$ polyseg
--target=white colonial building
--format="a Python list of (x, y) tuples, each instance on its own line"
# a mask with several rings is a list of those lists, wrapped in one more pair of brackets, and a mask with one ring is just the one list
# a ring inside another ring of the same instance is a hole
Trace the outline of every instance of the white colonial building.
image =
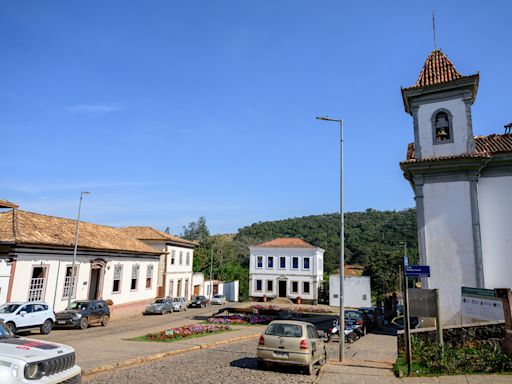
[(161, 253), (161, 257), (158, 272), (158, 278), (159, 296), (183, 297), (189, 301), (193, 293), (193, 265), (194, 249), (197, 245), (197, 243), (155, 229), (150, 227), (140, 226), (132, 226), (121, 229), (127, 234), (145, 243)]
[(0, 297), (3, 301), (16, 301), (39, 300), (45, 301), (58, 311), (66, 308), (69, 296), (73, 299), (109, 299), (113, 301), (114, 307), (148, 301), (157, 295), (157, 274), (160, 257), (160, 252), (116, 228), (83, 222), (80, 223), (80, 234), (74, 275), (72, 266), (76, 221), (72, 220), (28, 212), (16, 209), (0, 213)]
[(294, 300), (300, 297), (303, 302), (316, 304), (318, 300), (318, 290), (320, 283), (323, 279), (323, 260), (324, 250), (297, 238), (280, 238), (250, 247), (249, 294), (252, 300), (260, 300), (264, 297), (270, 298), (279, 297), (288, 298)]
[(445, 323), (453, 323), (468, 319), (461, 319), (461, 287), (500, 288), (512, 288), (512, 276), (510, 270), (512, 235), (512, 134), (475, 136), (473, 130), (471, 107), (477, 95), (479, 74), (464, 76), (459, 74), (452, 63), (440, 50), (434, 50), (428, 57), (417, 81), (412, 87), (401, 89), (406, 112), (413, 116), (414, 142), (409, 145), (406, 161), (400, 164), (406, 178), (414, 190), (416, 200), (420, 263), (431, 267), (431, 277), (422, 279), (422, 287), (440, 289), (441, 315)]

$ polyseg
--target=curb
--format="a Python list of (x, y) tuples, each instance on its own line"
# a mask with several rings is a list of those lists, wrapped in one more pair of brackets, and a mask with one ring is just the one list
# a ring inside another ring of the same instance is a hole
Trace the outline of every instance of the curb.
[(142, 357), (134, 358), (111, 364), (108, 364), (93, 368), (86, 369), (82, 369), (82, 377), (89, 377), (98, 374), (121, 368), (123, 368), (159, 360), (172, 356), (205, 349), (210, 349), (221, 345), (234, 343), (245, 340), (255, 338), (260, 336), (261, 332), (249, 335), (237, 337), (232, 339), (222, 340), (212, 343), (198, 345), (171, 351), (163, 352)]

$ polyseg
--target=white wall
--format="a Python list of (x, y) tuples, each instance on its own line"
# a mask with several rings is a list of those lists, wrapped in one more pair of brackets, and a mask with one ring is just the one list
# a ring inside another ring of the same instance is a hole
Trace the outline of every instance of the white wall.
[(7, 260), (4, 260), (0, 259), (0, 303), (6, 303), (8, 289), (10, 278), (11, 265), (7, 263)]
[(511, 255), (512, 247), (512, 176), (500, 177), (484, 177), (479, 180), (478, 185), (479, 207), (483, 261), (485, 287), (490, 289), (499, 288), (512, 288), (512, 275), (510, 267), (512, 259)]
[[(365, 307), (371, 307), (371, 291), (370, 276), (345, 276), (343, 285), (344, 291), (344, 306), (356, 308)], [(340, 301), (339, 303), (340, 275), (330, 275), (329, 280), (329, 305), (339, 307)]]
[[(280, 248), (258, 247), (250, 247), (250, 258), (249, 295), (253, 297), (263, 297), (265, 294), (267, 297), (278, 296), (279, 280), (286, 280), (286, 286), (287, 297), (293, 299), (300, 297), (306, 300), (317, 300), (319, 283), (323, 280), (323, 258), (324, 250), (317, 248)], [(310, 265), (309, 269), (304, 269), (304, 257), (309, 257)], [(309, 293), (305, 293), (303, 289), (303, 282), (309, 282)], [(257, 262), (259, 256), (263, 257), (263, 267), (258, 269)], [(273, 256), (274, 262), (273, 268), (268, 268), (268, 258)], [(298, 268), (294, 269), (292, 263), (293, 257), (298, 257)], [(292, 282), (298, 282), (298, 292), (292, 292)], [(286, 263), (284, 268), (280, 267), (280, 257), (286, 257)], [(262, 290), (256, 290), (257, 280), (262, 280)], [(271, 290), (267, 290), (267, 281), (273, 281)]]
[[(102, 299), (111, 299), (115, 305), (147, 300), (154, 298), (157, 292), (157, 284), (158, 258), (114, 257), (103, 257), (107, 262), (102, 293)], [(38, 255), (19, 253), (17, 256), (16, 269), (12, 288), (11, 301), (24, 301), (28, 300), (28, 296), (33, 266), (48, 265), (48, 272), (44, 300), (57, 311), (65, 309), (67, 305), (67, 298), (62, 297), (63, 293), (66, 267), (72, 265), (72, 256), (64, 255), (44, 255), (44, 260)], [(78, 273), (76, 295), (76, 299), (88, 299), (91, 268), (90, 260), (97, 257), (85, 256), (77, 256)], [(119, 293), (112, 293), (113, 284), (114, 266), (122, 263), (123, 269), (121, 277), (121, 289)], [(131, 279), (132, 267), (135, 263), (140, 266), (139, 273), (137, 290), (131, 290)], [(146, 288), (146, 280), (147, 265), (153, 265), (152, 284), (150, 289)]]
[(472, 287), (476, 286), (475, 258), (474, 253), (469, 183), (465, 180), (455, 182), (447, 182), (425, 183), (424, 188), (426, 259), (431, 271), (431, 277), (427, 279), (427, 288), (438, 288), (440, 293), (441, 315), (445, 323), (453, 323), (460, 322), (461, 293), (461, 286), (467, 286)]
[[(419, 135), (422, 157), (428, 157), (445, 156), (449, 155), (467, 153), (467, 148), (468, 136), (466, 108), (465, 104), (462, 99), (455, 99), (453, 100), (444, 100), (436, 102), (421, 104), (418, 110), (418, 115)], [(453, 117), (452, 123), (454, 143), (433, 144), (433, 138), (431, 118), (433, 113), (441, 107), (450, 111)]]

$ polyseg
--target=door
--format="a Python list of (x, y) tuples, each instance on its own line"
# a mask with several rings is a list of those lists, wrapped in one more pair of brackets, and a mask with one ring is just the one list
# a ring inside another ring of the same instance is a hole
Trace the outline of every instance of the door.
[(89, 300), (93, 300), (97, 299), (98, 288), (99, 282), (100, 269), (93, 268), (95, 269), (91, 269), (91, 277), (90, 281), (89, 294), (88, 298)]
[(279, 297), (287, 297), (287, 281), (285, 280), (279, 280), (278, 283), (278, 293)]
[[(24, 305), (18, 312), (18, 316), (15, 319), (16, 326), (19, 328), (27, 327), (36, 324), (34, 317), (33, 309), (33, 305), (31, 304), (26, 304), (28, 305)], [(23, 314), (21, 313), (24, 312)]]

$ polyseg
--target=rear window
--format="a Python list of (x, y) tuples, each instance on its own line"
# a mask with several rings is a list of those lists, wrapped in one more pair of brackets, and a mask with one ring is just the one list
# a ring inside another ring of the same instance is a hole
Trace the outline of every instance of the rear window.
[(350, 319), (354, 319), (358, 320), (361, 319), (362, 316), (361, 315), (359, 312), (358, 312), (349, 311), (345, 312), (345, 318)]
[(266, 330), (265, 334), (274, 336), (295, 337), (302, 337), (302, 326), (294, 324), (276, 323), (278, 324), (271, 324)]

